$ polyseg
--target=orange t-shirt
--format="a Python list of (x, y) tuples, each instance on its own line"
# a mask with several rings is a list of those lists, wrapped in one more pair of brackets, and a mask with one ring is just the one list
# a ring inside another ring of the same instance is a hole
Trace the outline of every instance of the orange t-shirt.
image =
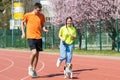
[(33, 14), (31, 11), (30, 13), (26, 13), (23, 18), (23, 21), (26, 22), (26, 38), (29, 39), (41, 39), (42, 37), (42, 25), (44, 24), (45, 20), (45, 18), (43, 14), (42, 13), (38, 14)]

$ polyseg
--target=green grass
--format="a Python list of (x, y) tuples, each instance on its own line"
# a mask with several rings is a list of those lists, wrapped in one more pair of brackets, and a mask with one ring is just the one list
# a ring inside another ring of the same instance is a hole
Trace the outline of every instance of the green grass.
[[(73, 54), (84, 55), (94, 55), (107, 56), (120, 56), (120, 52), (115, 51), (111, 50), (101, 50), (103, 51), (97, 50), (83, 50), (75, 49), (77, 50), (73, 50)], [(59, 53), (59, 49), (44, 49), (45, 52), (48, 52)]]
[[(83, 50), (75, 49), (74, 51), (73, 49), (73, 54), (82, 55), (91, 55), (104, 56), (116, 56), (120, 57), (120, 52), (119, 52), (112, 50), (101, 50), (103, 51), (97, 50)], [(44, 52), (47, 52), (50, 53), (48, 52), (53, 53), (59, 53), (59, 49), (44, 49)], [(17, 50), (29, 50), (29, 48), (6, 48), (4, 49)]]
[(84, 50), (75, 50), (74, 52), (77, 54), (90, 55), (99, 55), (103, 56), (101, 55), (106, 56), (120, 56), (120, 52), (109, 50), (101, 50), (103, 51), (97, 50), (86, 50), (88, 51)]

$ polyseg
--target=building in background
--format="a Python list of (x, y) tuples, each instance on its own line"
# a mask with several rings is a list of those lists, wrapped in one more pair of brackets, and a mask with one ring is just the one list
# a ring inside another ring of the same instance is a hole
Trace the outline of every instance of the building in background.
[(46, 17), (46, 25), (49, 26), (50, 26), (50, 21), (54, 14), (53, 13), (52, 9), (48, 0), (40, 0), (40, 1), (42, 5), (43, 6), (42, 11), (45, 15)]

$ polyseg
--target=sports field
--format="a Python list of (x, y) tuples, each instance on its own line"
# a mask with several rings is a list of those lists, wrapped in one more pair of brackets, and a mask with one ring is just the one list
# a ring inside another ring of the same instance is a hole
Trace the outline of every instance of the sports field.
[[(12, 50), (0, 49), (0, 80), (64, 80), (64, 78), (63, 71), (64, 61), (62, 64), (60, 67), (61, 68), (57, 68), (55, 64), (56, 64), (56, 61), (59, 55), (59, 53), (54, 54), (50, 53), (42, 52), (39, 57), (39, 60), (37, 68), (37, 72), (39, 77), (34, 79), (29, 76), (27, 72), (28, 72), (28, 66), (29, 62), (30, 52), (28, 51)], [(72, 62), (73, 66), (73, 79), (71, 80), (120, 80), (120, 58), (106, 57), (95, 56), (79, 55), (74, 55), (73, 58)], [(65, 80), (69, 80), (70, 79), (65, 79)]]

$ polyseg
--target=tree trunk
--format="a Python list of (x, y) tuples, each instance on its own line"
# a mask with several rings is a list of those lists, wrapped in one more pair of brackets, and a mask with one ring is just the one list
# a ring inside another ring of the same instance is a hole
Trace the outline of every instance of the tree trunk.
[(79, 49), (81, 49), (82, 43), (82, 34), (79, 34)]
[(109, 34), (110, 38), (111, 36), (112, 42), (112, 50), (115, 50), (115, 47), (117, 47), (116, 43), (117, 41), (116, 40), (116, 36), (117, 36), (115, 28), (113, 28), (112, 34)]

